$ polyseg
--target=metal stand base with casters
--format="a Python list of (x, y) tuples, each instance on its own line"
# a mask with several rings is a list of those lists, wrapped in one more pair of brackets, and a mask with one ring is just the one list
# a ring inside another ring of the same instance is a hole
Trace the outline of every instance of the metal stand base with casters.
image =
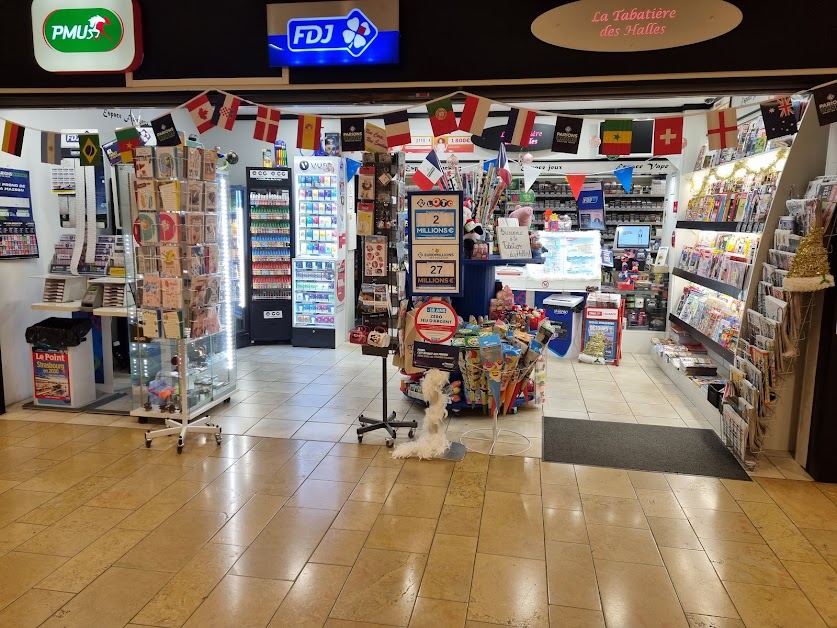
[(413, 438), (418, 425), (416, 421), (395, 421), (396, 412), (388, 413), (387, 386), (387, 359), (390, 349), (373, 347), (365, 345), (363, 349), (364, 354), (380, 355), (382, 363), (382, 383), (383, 401), (382, 414), (385, 418), (381, 420), (365, 417), (362, 413), (357, 420), (363, 425), (357, 429), (358, 442), (362, 443), (364, 434), (379, 429), (385, 429), (390, 436), (384, 440), (387, 447), (392, 449), (396, 436), (396, 428), (409, 428), (408, 437)]
[(190, 422), (187, 416), (183, 416), (181, 420), (165, 418), (165, 422), (168, 427), (156, 430), (148, 430), (145, 434), (146, 447), (151, 447), (152, 441), (155, 438), (179, 434), (177, 449), (178, 454), (182, 453), (183, 448), (186, 435), (190, 432), (195, 433), (199, 433), (214, 434), (216, 442), (219, 446), (222, 441), (221, 435), (222, 431), (221, 427), (210, 423), (211, 417), (208, 415)]

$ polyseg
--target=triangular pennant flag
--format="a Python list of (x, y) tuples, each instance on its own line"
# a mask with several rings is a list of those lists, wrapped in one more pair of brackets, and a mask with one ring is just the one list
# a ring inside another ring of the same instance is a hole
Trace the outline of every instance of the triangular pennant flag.
[(5, 123), (4, 133), (2, 141), (2, 151), (17, 156), (21, 156), (25, 131), (25, 127), (7, 120)]
[(452, 133), (458, 129), (456, 118), (453, 109), (452, 103), (450, 98), (444, 98), (439, 100), (428, 103), (426, 106), (433, 133), (436, 137)]
[(151, 125), (157, 142), (157, 146), (178, 146), (181, 142), (178, 131), (175, 125), (171, 114), (165, 114), (151, 121)]
[(538, 178), (541, 173), (541, 170), (533, 166), (529, 165), (523, 165), (524, 184), (525, 190), (527, 193)]
[(55, 132), (41, 131), (41, 163), (47, 164), (60, 165), (61, 161), (60, 140), (60, 134)]
[(613, 173), (624, 189), (626, 194), (631, 194), (634, 167), (632, 166), (616, 169)]
[(497, 159), (493, 159), (489, 160), (486, 160), (483, 164), (483, 171), (487, 173), (492, 166), (496, 168), (498, 165), (499, 160)]
[(586, 175), (582, 174), (569, 174), (565, 175), (570, 187), (575, 200), (578, 200), (583, 185), (586, 179)]
[(103, 160), (99, 136), (98, 134), (79, 134), (80, 156), (80, 166), (95, 166), (103, 164)]
[(137, 147), (142, 145), (138, 130), (134, 127), (125, 127), (127, 128), (116, 129), (115, 134), (119, 152), (121, 158), (121, 162), (126, 164), (133, 163), (134, 159), (133, 150)]
[(198, 133), (203, 133), (211, 129), (215, 124), (213, 120), (214, 112), (210, 102), (205, 93), (194, 98), (186, 103), (185, 107), (189, 112), (197, 129)]
[(322, 118), (315, 115), (300, 115), (298, 118), (297, 147), (302, 149), (317, 150), (321, 144), (321, 132)]
[(346, 172), (347, 180), (351, 181), (358, 171), (361, 166), (361, 162), (347, 157), (346, 162)]

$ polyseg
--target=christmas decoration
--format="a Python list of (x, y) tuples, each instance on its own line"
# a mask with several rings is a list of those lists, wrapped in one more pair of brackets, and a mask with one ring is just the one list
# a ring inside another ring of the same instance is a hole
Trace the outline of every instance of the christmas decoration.
[(813, 292), (826, 289), (835, 285), (835, 280), (830, 271), (827, 252), (823, 244), (824, 231), (823, 227), (814, 227), (808, 235), (804, 236), (800, 242), (798, 250), (792, 262), (787, 276), (783, 285), (784, 290), (791, 292)]

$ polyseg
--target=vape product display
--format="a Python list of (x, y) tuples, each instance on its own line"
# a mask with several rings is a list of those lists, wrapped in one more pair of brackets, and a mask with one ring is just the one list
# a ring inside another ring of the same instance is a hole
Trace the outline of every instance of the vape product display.
[(288, 167), (264, 169), (248, 168), (248, 183), (249, 221), (248, 233), (249, 249), (249, 271), (248, 275), (250, 309), (249, 313), (250, 339), (254, 342), (275, 342), (291, 340), (291, 320), (293, 236), (293, 213), (291, 171)]

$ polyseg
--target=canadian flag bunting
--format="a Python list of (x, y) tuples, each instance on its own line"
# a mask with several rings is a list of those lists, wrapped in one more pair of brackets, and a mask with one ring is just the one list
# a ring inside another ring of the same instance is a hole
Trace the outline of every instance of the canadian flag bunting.
[(202, 94), (185, 103), (185, 107), (189, 112), (199, 133), (203, 133), (209, 130), (215, 126), (213, 119), (213, 111), (212, 106), (206, 94)]
[(254, 133), (254, 139), (273, 144), (276, 140), (278, 133), (281, 115), (280, 110), (263, 106), (259, 106), (257, 112), (257, 116)]

